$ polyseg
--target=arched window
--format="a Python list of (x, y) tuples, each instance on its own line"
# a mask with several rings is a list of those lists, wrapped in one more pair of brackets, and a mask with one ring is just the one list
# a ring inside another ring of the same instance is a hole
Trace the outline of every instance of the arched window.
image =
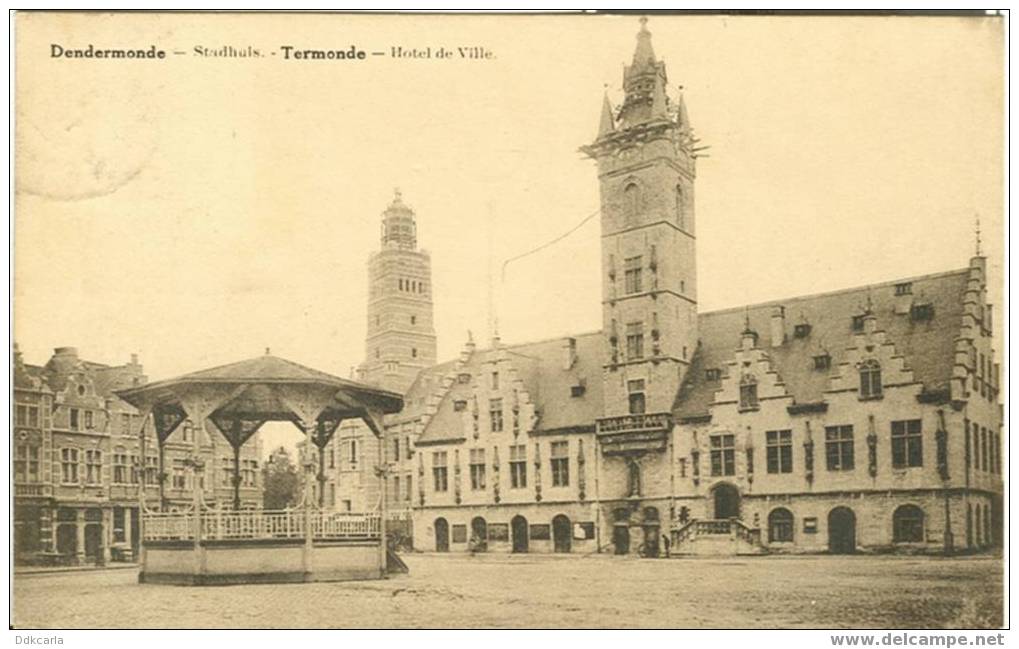
[(769, 542), (793, 542), (793, 526), (794, 520), (793, 515), (788, 509), (782, 508), (776, 508), (768, 515), (768, 536)]
[(759, 407), (757, 389), (757, 382), (754, 376), (749, 374), (745, 374), (741, 377), (740, 386), (740, 410), (756, 409)]
[(623, 198), (623, 206), (624, 220), (627, 225), (635, 224), (639, 213), (640, 195), (640, 190), (637, 184), (632, 182), (624, 187)]
[(989, 505), (984, 505), (984, 539), (986, 545), (993, 545), (992, 532), (992, 524)]
[(898, 543), (909, 542), (922, 542), (924, 538), (924, 514), (922, 509), (913, 505), (902, 505), (896, 509), (893, 515), (893, 541)]
[(859, 369), (860, 377), (860, 399), (871, 399), (881, 397), (882, 393), (881, 369), (879, 363), (875, 360), (871, 359), (866, 361), (860, 365)]
[(982, 507), (978, 504), (975, 509), (975, 546), (980, 547), (983, 543), (982, 532), (983, 528), (982, 519)]
[(686, 228), (685, 221), (685, 211), (683, 190), (681, 185), (677, 184), (675, 188), (675, 211), (676, 221), (679, 228), (684, 229)]
[(973, 509), (972, 504), (967, 504), (966, 517), (966, 541), (967, 547), (971, 547), (974, 545), (973, 530)]

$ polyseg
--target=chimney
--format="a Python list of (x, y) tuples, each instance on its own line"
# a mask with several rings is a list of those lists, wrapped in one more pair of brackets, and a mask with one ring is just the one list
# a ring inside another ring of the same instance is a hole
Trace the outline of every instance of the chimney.
[(564, 353), (563, 358), (563, 369), (568, 370), (572, 368), (576, 361), (577, 357), (577, 351), (576, 338), (570, 337), (564, 341), (563, 350)]
[(130, 364), (133, 365), (138, 365), (138, 354), (133, 352), (130, 356)]
[(784, 306), (774, 306), (771, 317), (771, 325), (770, 329), (771, 337), (771, 347), (780, 347), (785, 341), (785, 315)]
[(894, 309), (896, 314), (901, 315), (906, 315), (910, 313), (913, 301), (912, 288), (912, 282), (905, 282), (894, 285)]

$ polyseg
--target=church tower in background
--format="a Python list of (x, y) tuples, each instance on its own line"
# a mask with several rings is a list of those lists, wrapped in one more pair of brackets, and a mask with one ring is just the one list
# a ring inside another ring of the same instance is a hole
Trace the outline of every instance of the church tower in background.
[(694, 196), (695, 160), (694, 140), (682, 95), (673, 102), (667, 94), (668, 81), (665, 64), (655, 58), (646, 19), (642, 19), (632, 63), (624, 68), (622, 105), (616, 111), (605, 96), (596, 141), (582, 150), (597, 161), (601, 200), (603, 337), (606, 348), (604, 417), (618, 417), (632, 414), (669, 412), (698, 342)]
[(396, 190), (393, 201), (382, 214), (381, 233), (381, 249), (370, 257), (368, 264), (369, 276), (369, 293), (367, 315), (366, 355), (360, 371), (361, 380), (401, 394), (407, 390), (421, 369), (437, 363), (436, 336), (434, 328), (430, 256), (427, 251), (418, 249), (415, 215), (412, 209), (403, 202), (400, 191)]

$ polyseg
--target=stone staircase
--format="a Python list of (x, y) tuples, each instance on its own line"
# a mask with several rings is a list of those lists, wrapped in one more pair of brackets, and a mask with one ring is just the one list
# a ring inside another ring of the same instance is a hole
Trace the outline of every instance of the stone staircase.
[(724, 556), (765, 554), (766, 550), (761, 543), (761, 533), (759, 528), (751, 528), (738, 519), (724, 519), (718, 520), (707, 519), (703, 520), (693, 520), (674, 528), (671, 533), (672, 539), (671, 556)]

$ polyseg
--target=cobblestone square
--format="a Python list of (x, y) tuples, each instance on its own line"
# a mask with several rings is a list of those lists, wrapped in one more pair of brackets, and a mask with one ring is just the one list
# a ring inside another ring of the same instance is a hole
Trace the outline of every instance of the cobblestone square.
[(99, 570), (15, 576), (14, 625), (18, 628), (595, 628), (994, 628), (1003, 625), (1002, 559), (989, 556), (950, 558), (886, 556), (787, 556), (649, 560), (606, 556), (502, 555), (410, 555), (405, 557), (411, 573), (382, 581), (307, 584), (188, 587), (137, 584), (137, 570)]

